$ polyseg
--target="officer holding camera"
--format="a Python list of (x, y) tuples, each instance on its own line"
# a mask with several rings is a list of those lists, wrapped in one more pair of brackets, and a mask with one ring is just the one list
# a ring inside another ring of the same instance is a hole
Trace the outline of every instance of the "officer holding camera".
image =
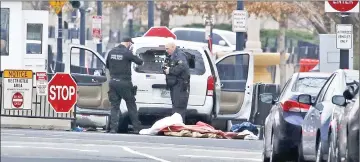
[(173, 113), (179, 113), (182, 117), (185, 124), (185, 118), (188, 101), (189, 97), (190, 85), (190, 75), (188, 61), (186, 55), (181, 51), (177, 48), (174, 42), (170, 42), (164, 46), (167, 52), (170, 56), (168, 62), (164, 65), (163, 69), (166, 76), (166, 80), (167, 86), (170, 90), (171, 99), (172, 101)]
[(131, 63), (133, 62), (139, 65), (143, 64), (143, 61), (132, 53), (129, 49), (133, 43), (131, 38), (124, 38), (120, 45), (112, 49), (109, 53), (106, 62), (106, 66), (109, 70), (111, 79), (110, 78), (108, 96), (111, 103), (110, 126), (110, 133), (118, 133), (118, 125), (123, 123), (124, 117), (120, 111), (120, 103), (123, 98), (126, 103), (128, 109), (128, 113), (134, 128), (134, 133), (138, 133), (140, 130), (141, 124), (138, 118), (138, 114), (135, 99), (137, 88), (136, 86), (133, 86), (131, 78)]

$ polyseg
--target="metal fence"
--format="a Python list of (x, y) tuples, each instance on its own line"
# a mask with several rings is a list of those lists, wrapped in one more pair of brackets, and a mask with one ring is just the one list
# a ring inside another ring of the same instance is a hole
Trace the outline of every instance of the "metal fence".
[[(52, 107), (47, 100), (47, 96), (40, 96), (36, 94), (36, 87), (33, 87), (33, 92), (32, 96), (33, 96), (31, 105), (24, 105), (27, 106), (31, 106), (31, 108), (27, 107), (26, 109), (4, 109), (4, 107), (1, 108), (1, 116), (14, 117), (34, 118), (53, 119), (73, 120), (74, 122), (76, 119), (76, 106), (68, 113), (56, 113)], [(1, 89), (0, 98), (0, 104), (1, 106), (3, 101), (2, 94), (2, 84), (0, 84), (0, 91)], [(49, 81), (54, 74), (48, 74), (48, 79)], [(2, 82), (1, 80), (0, 83)]]

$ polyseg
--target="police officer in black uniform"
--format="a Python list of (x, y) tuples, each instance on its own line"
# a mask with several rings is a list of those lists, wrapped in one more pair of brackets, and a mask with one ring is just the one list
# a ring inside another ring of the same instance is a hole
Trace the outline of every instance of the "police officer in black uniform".
[(170, 56), (170, 63), (172, 65), (164, 68), (164, 73), (167, 75), (166, 78), (167, 85), (170, 89), (171, 100), (172, 100), (173, 113), (179, 113), (182, 117), (185, 124), (185, 118), (188, 101), (189, 97), (190, 85), (190, 77), (188, 61), (186, 56), (183, 52), (178, 49), (173, 41), (172, 41), (165, 45), (165, 47), (167, 52)]
[[(127, 104), (128, 113), (134, 128), (134, 132), (136, 133), (140, 130), (141, 124), (138, 118), (138, 114), (136, 105), (135, 101), (136, 87), (133, 86), (131, 78), (131, 63), (133, 62), (139, 65), (143, 64), (143, 61), (132, 53), (129, 49), (133, 43), (131, 38), (124, 38), (120, 45), (112, 49), (109, 53), (106, 62), (106, 67), (109, 69), (111, 78), (109, 84), (109, 89), (108, 96), (111, 103), (110, 128), (110, 133), (117, 133), (119, 124), (122, 124), (124, 117), (120, 111), (120, 103), (123, 98)], [(118, 120), (120, 116), (120, 121)]]

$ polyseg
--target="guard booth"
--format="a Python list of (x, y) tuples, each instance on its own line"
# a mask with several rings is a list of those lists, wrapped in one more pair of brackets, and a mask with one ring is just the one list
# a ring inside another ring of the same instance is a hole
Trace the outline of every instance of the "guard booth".
[[(38, 95), (36, 87), (37, 84), (36, 73), (42, 73), (41, 80), (46, 82), (51, 79), (52, 74), (47, 74), (48, 62), (48, 31), (49, 11), (31, 10), (22, 10), (22, 1), (1, 1), (1, 19), (0, 62), (1, 66), (0, 73), (0, 86), (1, 116), (15, 117), (36, 118), (69, 119), (73, 119), (75, 117), (70, 114), (59, 114), (55, 113), (48, 103), (46, 94)], [(10, 84), (14, 79), (13, 77), (19, 77), (15, 79), (28, 79), (30, 77), (26, 75), (27, 78), (20, 78), (25, 76), (24, 75), (12, 75), (15, 70), (22, 70), (17, 72), (28, 75), (29, 69), (32, 73), (30, 80), (32, 80), (32, 88), (25, 88), (17, 87), (17, 90), (12, 90), (5, 86), (16, 86)], [(4, 94), (13, 96), (13, 104), (3, 101), (7, 99)], [(30, 101), (32, 102), (20, 102), (23, 101)], [(8, 71), (4, 74), (4, 70)]]

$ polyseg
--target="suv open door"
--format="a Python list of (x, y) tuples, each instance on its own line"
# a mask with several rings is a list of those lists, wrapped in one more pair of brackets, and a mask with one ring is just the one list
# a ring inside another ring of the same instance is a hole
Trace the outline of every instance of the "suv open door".
[(77, 114), (96, 115), (108, 115), (109, 113), (110, 104), (108, 98), (108, 88), (109, 74), (105, 67), (106, 62), (104, 58), (99, 54), (95, 51), (87, 47), (82, 45), (70, 44), (68, 53), (66, 53), (70, 55), (65, 55), (64, 59), (71, 64), (65, 64), (65, 72), (70, 73), (77, 83), (78, 87), (79, 96), (77, 102)]
[(218, 119), (226, 119), (231, 120), (235, 119), (239, 120), (243, 119), (248, 120), (250, 116), (251, 110), (252, 92), (253, 86), (252, 88), (254, 73), (254, 63), (252, 54), (248, 52), (242, 52), (238, 51), (222, 57), (216, 61), (216, 65), (218, 72), (220, 80), (221, 87), (220, 104), (220, 110), (217, 116)]

